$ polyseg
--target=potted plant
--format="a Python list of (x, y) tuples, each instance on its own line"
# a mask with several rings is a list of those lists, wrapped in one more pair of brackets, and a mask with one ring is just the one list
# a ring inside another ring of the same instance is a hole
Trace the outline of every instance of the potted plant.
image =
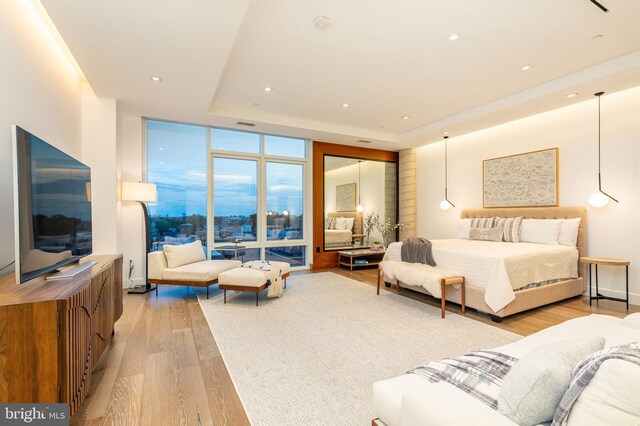
[(393, 223), (390, 218), (387, 218), (386, 221), (381, 221), (378, 219), (376, 226), (377, 230), (379, 231), (382, 236), (382, 249), (385, 249), (389, 234), (399, 228), (402, 232), (406, 228), (406, 224), (400, 223)]
[(373, 230), (377, 228), (377, 225), (380, 220), (379, 215), (376, 213), (371, 212), (365, 216), (363, 223), (363, 228), (366, 238), (362, 245), (370, 245), (370, 235)]
[(374, 250), (381, 250), (382, 245), (380, 241), (374, 241), (371, 246), (371, 249)]

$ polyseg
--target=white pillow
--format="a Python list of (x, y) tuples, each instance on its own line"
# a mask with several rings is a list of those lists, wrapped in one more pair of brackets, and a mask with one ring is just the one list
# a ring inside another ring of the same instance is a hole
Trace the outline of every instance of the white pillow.
[(353, 228), (355, 218), (346, 218), (346, 221), (345, 228), (343, 229), (351, 231)]
[(580, 360), (602, 349), (605, 344), (605, 338), (600, 336), (592, 336), (579, 339), (563, 341), (542, 346), (532, 351), (517, 361), (511, 368), (505, 377), (497, 399), (499, 412), (519, 425), (535, 425), (552, 421), (555, 412), (570, 384), (572, 372)]
[(558, 239), (558, 243), (561, 245), (565, 245), (573, 247), (577, 246), (578, 231), (581, 218), (576, 218), (572, 219), (563, 219), (561, 223), (560, 228)]
[(640, 313), (632, 313), (634, 314), (627, 315), (623, 320), (622, 326), (633, 328), (640, 330)]
[(471, 226), (471, 219), (466, 218), (468, 219), (460, 219), (458, 225), (456, 238), (461, 239), (469, 239), (469, 234)]
[(526, 242), (550, 245), (558, 245), (558, 238), (562, 219), (523, 219), (520, 234), (520, 242)]
[(640, 383), (640, 366), (636, 364), (620, 359), (610, 359), (603, 362), (596, 373), (589, 382), (571, 408), (567, 421), (568, 426), (581, 425), (638, 425), (640, 416), (640, 404), (638, 404), (638, 383)]
[(334, 223), (334, 229), (337, 230), (346, 230), (347, 218), (341, 217), (337, 217)]
[(173, 268), (200, 261), (207, 260), (200, 240), (197, 240), (191, 243), (180, 245), (166, 245), (162, 248), (167, 261), (168, 267)]

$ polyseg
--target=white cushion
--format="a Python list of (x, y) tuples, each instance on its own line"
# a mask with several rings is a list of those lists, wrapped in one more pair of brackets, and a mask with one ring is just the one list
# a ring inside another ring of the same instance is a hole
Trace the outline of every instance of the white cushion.
[(162, 251), (156, 251), (148, 254), (147, 258), (148, 270), (148, 279), (162, 279), (162, 273), (168, 266), (167, 262), (166, 257)]
[(174, 268), (191, 263), (206, 260), (201, 241), (197, 239), (197, 241), (190, 243), (176, 246), (166, 245), (162, 248), (166, 257), (169, 268)]
[(218, 283), (221, 285), (229, 285), (251, 287), (259, 287), (267, 282), (267, 275), (263, 272), (257, 269), (245, 268), (237, 268), (221, 273), (218, 278)]
[(457, 233), (456, 238), (461, 239), (469, 239), (469, 234), (471, 226), (471, 219), (467, 218), (468, 219), (460, 219), (458, 223)]
[(406, 374), (389, 379), (376, 382), (373, 386), (373, 400), (375, 417), (379, 418), (387, 425), (393, 426), (400, 425), (403, 410), (402, 403), (402, 396), (406, 393), (426, 393), (433, 384), (423, 378), (415, 374)]
[(523, 219), (520, 234), (520, 242), (526, 242), (550, 245), (558, 245), (558, 238), (562, 219)]
[(581, 359), (594, 353), (605, 346), (605, 338), (601, 336), (570, 340), (541, 347), (519, 360), (509, 371), (505, 377), (498, 398), (498, 411), (520, 425), (535, 425), (551, 421), (560, 402), (569, 387), (572, 372)]
[(623, 326), (633, 328), (639, 330), (640, 330), (640, 313), (635, 313), (627, 316), (623, 319), (622, 324)]
[(587, 425), (640, 425), (640, 406), (639, 402), (640, 384), (640, 366), (620, 359), (610, 359), (602, 363), (594, 377), (590, 381), (573, 405), (568, 418), (568, 426)]
[(167, 280), (190, 281), (197, 281), (206, 282), (218, 279), (220, 274), (231, 269), (241, 267), (241, 261), (237, 260), (203, 260), (205, 261), (196, 262), (184, 265), (174, 268), (165, 269), (162, 273), (162, 278)]
[(351, 231), (353, 228), (355, 218), (346, 218), (345, 228), (343, 229)]
[(501, 426), (516, 426), (516, 424), (473, 396), (454, 386), (444, 382), (437, 382), (430, 385), (427, 392), (415, 392), (403, 394), (402, 401), (401, 426), (429, 425), (463, 426), (472, 425)]
[(334, 223), (334, 229), (339, 230), (345, 230), (346, 228), (347, 222), (347, 218), (341, 217), (337, 217)]
[(565, 245), (573, 247), (576, 247), (577, 243), (579, 225), (581, 221), (581, 218), (575, 218), (573, 219), (563, 219), (561, 223), (559, 232), (558, 241), (559, 245)]

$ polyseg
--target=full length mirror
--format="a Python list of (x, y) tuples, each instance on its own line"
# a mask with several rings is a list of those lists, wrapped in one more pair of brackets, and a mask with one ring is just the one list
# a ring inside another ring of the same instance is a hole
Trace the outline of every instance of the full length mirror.
[(366, 248), (379, 246), (383, 248), (397, 238), (396, 228), (384, 224), (396, 225), (397, 221), (397, 163), (380, 161), (324, 155), (324, 251)]

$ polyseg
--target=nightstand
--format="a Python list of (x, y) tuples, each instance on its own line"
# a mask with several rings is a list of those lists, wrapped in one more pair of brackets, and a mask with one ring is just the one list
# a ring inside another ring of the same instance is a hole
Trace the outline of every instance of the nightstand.
[[(628, 270), (630, 261), (622, 259), (591, 257), (580, 257), (580, 263), (586, 263), (588, 267), (589, 283), (589, 303), (591, 307), (592, 300), (603, 300), (601, 299), (625, 302), (627, 310), (629, 306), (629, 275)], [(626, 282), (625, 299), (600, 295), (598, 287), (598, 265), (607, 266), (624, 266), (626, 270)], [(592, 296), (592, 265), (595, 265), (595, 277), (596, 287), (595, 292), (596, 296)]]

